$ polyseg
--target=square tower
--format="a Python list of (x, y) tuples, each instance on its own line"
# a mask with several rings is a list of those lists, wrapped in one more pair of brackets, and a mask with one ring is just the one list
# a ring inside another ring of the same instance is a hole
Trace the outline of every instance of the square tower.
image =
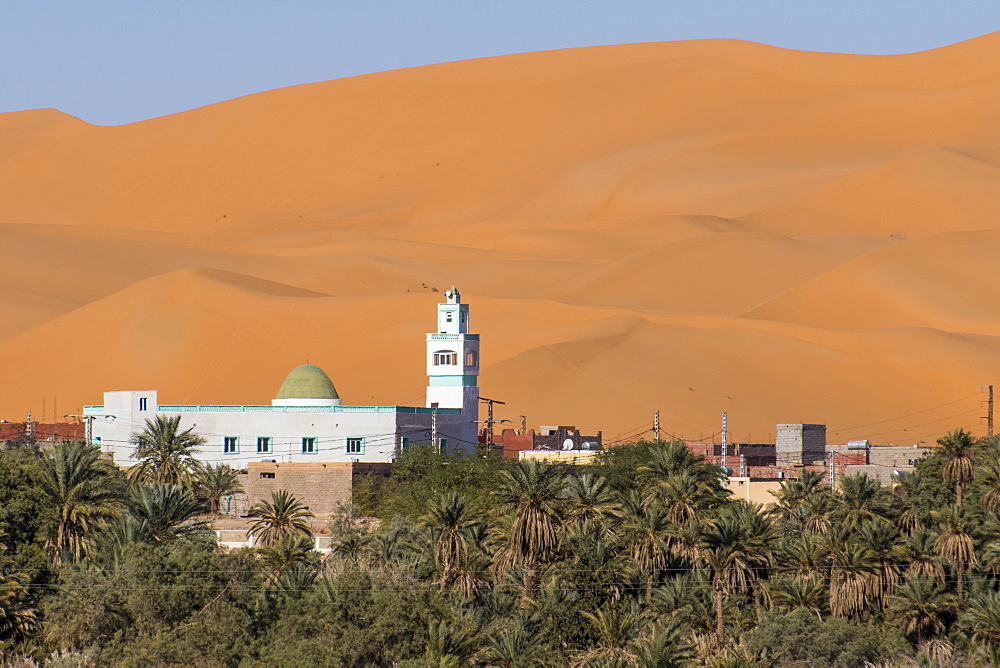
[(426, 407), (462, 408), (462, 434), (452, 436), (463, 441), (466, 446), (473, 445), (477, 440), (477, 428), (479, 392), (478, 384), (479, 366), (479, 334), (469, 334), (469, 308), (467, 304), (461, 304), (461, 294), (453, 287), (444, 293), (447, 302), (437, 305), (437, 331), (426, 335), (426, 367), (429, 380), (426, 395)]

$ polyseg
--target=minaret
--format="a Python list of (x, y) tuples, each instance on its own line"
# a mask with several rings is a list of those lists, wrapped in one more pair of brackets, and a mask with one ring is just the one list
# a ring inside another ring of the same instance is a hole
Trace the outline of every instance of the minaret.
[(455, 435), (463, 441), (462, 447), (471, 447), (476, 443), (479, 393), (478, 383), (479, 367), (479, 334), (469, 334), (469, 308), (467, 304), (461, 304), (461, 294), (453, 287), (444, 293), (447, 302), (437, 305), (437, 332), (427, 334), (427, 373), (429, 380), (426, 395), (426, 405), (431, 408), (435, 403), (440, 408), (462, 408), (461, 435)]

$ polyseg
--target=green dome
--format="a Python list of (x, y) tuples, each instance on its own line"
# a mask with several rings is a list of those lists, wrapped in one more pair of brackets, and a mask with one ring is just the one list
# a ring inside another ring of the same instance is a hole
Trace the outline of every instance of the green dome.
[(276, 396), (276, 400), (295, 399), (339, 400), (339, 396), (333, 384), (324, 371), (315, 365), (306, 364), (297, 367), (290, 372), (282, 384)]

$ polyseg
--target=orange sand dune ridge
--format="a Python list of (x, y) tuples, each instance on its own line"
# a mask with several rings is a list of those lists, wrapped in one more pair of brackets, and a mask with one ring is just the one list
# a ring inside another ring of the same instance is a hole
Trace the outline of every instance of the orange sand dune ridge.
[(98, 128), (53, 110), (0, 114), (0, 364), (0, 418), (76, 413), (111, 389), (158, 389), (164, 403), (268, 403), (289, 369), (308, 360), (327, 370), (347, 403), (423, 403), (423, 339), (442, 289), (456, 284), (472, 307), (472, 326), (483, 335), (483, 395), (508, 402), (497, 417), (604, 430), (609, 440), (646, 434), (658, 409), (665, 433), (695, 439), (715, 434), (724, 410), (737, 440), (767, 441), (778, 422), (825, 422), (832, 442), (864, 437), (878, 443), (927, 443), (957, 425), (984, 434), (981, 388), (1000, 377), (1000, 40), (999, 32), (935, 51), (883, 57), (796, 52), (745, 42), (712, 40), (563, 50), (435, 65), (277, 90), (126, 126)]

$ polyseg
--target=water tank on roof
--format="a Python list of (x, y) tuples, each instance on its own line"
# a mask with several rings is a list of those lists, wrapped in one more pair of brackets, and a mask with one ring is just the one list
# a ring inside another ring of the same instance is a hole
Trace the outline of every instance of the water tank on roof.
[(867, 440), (851, 440), (853, 441), (848, 441), (847, 446), (849, 450), (867, 450), (870, 446), (870, 442)]
[(731, 467), (727, 466), (721, 466), (720, 468), (722, 469), (724, 473), (727, 477), (731, 477), (733, 473), (733, 469)]
[(600, 450), (600, 444), (595, 441), (585, 441), (582, 445), (582, 449), (587, 450)]

